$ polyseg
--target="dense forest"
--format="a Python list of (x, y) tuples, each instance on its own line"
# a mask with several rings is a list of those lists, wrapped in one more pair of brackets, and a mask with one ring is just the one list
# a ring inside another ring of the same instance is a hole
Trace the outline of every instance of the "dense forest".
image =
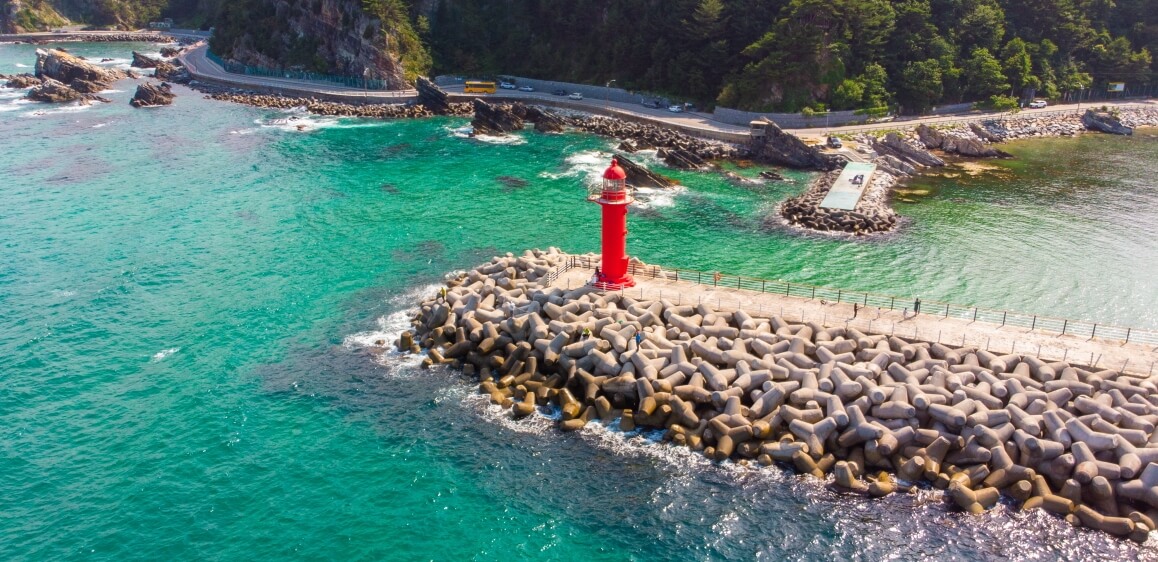
[(1030, 91), (1052, 99), (1069, 90), (1110, 82), (1126, 82), (1136, 87), (1155, 78), (1153, 51), (1158, 50), (1158, 8), (1152, 0), (572, 0), (563, 11), (551, 0), (450, 0), (439, 2), (430, 18), (430, 41), (437, 72), (496, 72), (597, 83), (614, 79), (623, 87), (656, 90), (731, 107), (765, 110), (854, 109), (898, 104), (908, 111), (921, 111), (935, 104), (965, 101), (1001, 101), (993, 96), (1020, 97)]
[(916, 113), (935, 105), (965, 101), (1007, 105), (1030, 96), (1054, 98), (1082, 89), (1104, 89), (1109, 82), (1125, 82), (1131, 89), (1157, 82), (1158, 8), (1154, 0), (573, 0), (564, 5), (552, 0), (23, 0), (24, 5), (49, 3), (67, 17), (98, 24), (139, 25), (157, 17), (171, 17), (188, 26), (216, 26), (215, 52), (253, 63), (294, 65), (341, 73), (357, 70), (350, 60), (371, 60), (355, 53), (368, 45), (400, 63), (409, 79), (421, 73), (505, 74), (597, 84), (615, 80), (618, 86), (696, 100), (702, 104), (759, 110), (809, 111), (895, 107)]

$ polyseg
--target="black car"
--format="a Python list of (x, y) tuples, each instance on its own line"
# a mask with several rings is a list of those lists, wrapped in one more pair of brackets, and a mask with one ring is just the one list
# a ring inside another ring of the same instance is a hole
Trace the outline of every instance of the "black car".
[(565, 96), (567, 95), (567, 91), (560, 89), (558, 89), (553, 92), (553, 95), (560, 96)]
[(836, 149), (842, 148), (842, 143), (839, 138), (834, 136), (830, 136), (827, 140), (827, 146), (831, 148)]

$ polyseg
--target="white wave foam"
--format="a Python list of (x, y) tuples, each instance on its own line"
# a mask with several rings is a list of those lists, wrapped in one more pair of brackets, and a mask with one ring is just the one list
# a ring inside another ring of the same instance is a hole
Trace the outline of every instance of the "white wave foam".
[(88, 61), (94, 64), (101, 65), (112, 66), (130, 64), (132, 59), (126, 58), (111, 58), (108, 60), (102, 60)]
[(93, 125), (92, 128), (102, 128), (108, 125), (110, 123), (100, 123)]
[(40, 109), (22, 114), (26, 117), (37, 117), (53, 115), (74, 113), (84, 111), (91, 109), (93, 105), (71, 104), (67, 105), (58, 105), (48, 109)]
[(15, 66), (18, 68), (30, 68), (30, 66), (25, 64), (20, 63), (16, 63)]
[(463, 139), (468, 139), (489, 144), (504, 145), (521, 145), (527, 142), (523, 136), (513, 134), (501, 136), (495, 136), (480, 134), (475, 136), (473, 126), (468, 125), (456, 128), (448, 127), (445, 128), (452, 137)]
[(106, 90), (102, 90), (98, 93), (104, 94), (115, 93), (119, 93), (124, 92), (124, 90), (110, 89), (104, 89)]
[(404, 331), (410, 330), (410, 322), (417, 310), (414, 304), (435, 294), (442, 285), (430, 284), (414, 288), (390, 299), (387, 303), (400, 308), (394, 312), (376, 319), (376, 329), (347, 335), (343, 340), (343, 347), (349, 350), (367, 349), (384, 350), (377, 357), (377, 363), (390, 367), (404, 367), (398, 369), (392, 369), (391, 376), (401, 376), (417, 371), (406, 367), (417, 367), (424, 356), (420, 354), (400, 353), (395, 349), (394, 344)]
[(636, 188), (636, 194), (637, 206), (644, 208), (669, 207), (674, 206), (676, 197), (686, 192), (686, 188), (682, 186), (676, 186), (669, 188)]
[(571, 177), (581, 177), (586, 178), (586, 182), (593, 185), (599, 183), (610, 158), (610, 153), (599, 151), (584, 151), (569, 155), (565, 160), (566, 168), (561, 172), (541, 172), (539, 176), (548, 179), (557, 179)]
[(167, 357), (175, 353), (180, 351), (181, 347), (176, 347), (163, 350), (158, 352), (152, 356), (150, 361), (154, 363), (159, 362), (163, 360)]

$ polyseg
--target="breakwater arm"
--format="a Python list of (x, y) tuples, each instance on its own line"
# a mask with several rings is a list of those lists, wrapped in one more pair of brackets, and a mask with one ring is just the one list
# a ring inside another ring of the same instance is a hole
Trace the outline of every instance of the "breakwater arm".
[[(701, 452), (712, 459), (787, 465), (821, 478), (831, 473), (840, 488), (880, 496), (926, 480), (954, 504), (974, 513), (993, 507), (1003, 493), (1027, 509), (1044, 508), (1074, 523), (1145, 542), (1158, 506), (1158, 383), (1152, 375), (1135, 375), (1074, 363), (862, 331), (850, 326), (788, 320), (769, 310), (721, 310), (702, 298), (695, 304), (601, 292), (586, 285), (565, 289), (560, 280), (573, 260), (554, 249), (500, 257), (451, 281), (444, 294), (424, 302), (414, 320), (414, 331), (405, 333), (395, 345), (408, 352), (426, 351), (425, 365), (454, 364), (479, 381), (479, 390), (520, 418), (548, 406), (561, 411), (560, 429), (578, 430), (591, 421), (617, 422), (625, 431), (641, 427), (664, 429), (665, 439)], [(654, 276), (671, 281), (677, 275), (655, 268)]]

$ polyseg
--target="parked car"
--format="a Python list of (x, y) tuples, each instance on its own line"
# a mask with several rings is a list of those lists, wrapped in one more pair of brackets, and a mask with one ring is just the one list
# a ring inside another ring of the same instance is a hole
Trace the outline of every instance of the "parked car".
[(499, 87), (503, 89), (516, 89), (516, 85), (512, 83), (508, 82), (500, 82)]
[(668, 111), (671, 112), (676, 113), (680, 113), (684, 111), (683, 107), (680, 105), (672, 105), (668, 107)]
[(576, 100), (580, 100), (584, 99), (582, 94), (578, 92), (574, 92), (569, 95), (569, 99)]
[(642, 101), (641, 104), (645, 107), (656, 109), (660, 108), (662, 106), (658, 100), (651, 100), (649, 101)]
[(1048, 103), (1044, 100), (1035, 100), (1030, 102), (1028, 106), (1030, 108), (1034, 108), (1034, 109), (1047, 107)]
[(532, 87), (528, 85), (525, 85), (518, 88), (519, 91), (528, 92), (532, 92), (536, 90)]
[(558, 90), (553, 91), (553, 95), (560, 96), (566, 96), (567, 92), (566, 91), (561, 89), (556, 89)]
[(826, 145), (830, 148), (837, 149), (842, 148), (843, 144), (839, 138), (834, 136), (827, 137)]

